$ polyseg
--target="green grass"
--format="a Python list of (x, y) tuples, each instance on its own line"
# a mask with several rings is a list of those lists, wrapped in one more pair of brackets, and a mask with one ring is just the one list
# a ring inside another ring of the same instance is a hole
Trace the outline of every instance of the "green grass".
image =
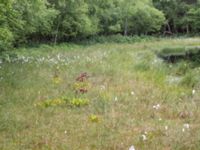
[(180, 61), (181, 60), (194, 62), (192, 63), (197, 64), (199, 65), (200, 61), (200, 46), (188, 46), (176, 47), (172, 46), (174, 47), (167, 47), (158, 52), (157, 56), (158, 55), (161, 58), (168, 62), (171, 62), (172, 63)]
[[(52, 46), (42, 45), (37, 48), (23, 48), (10, 52), (12, 54), (3, 54), (10, 59), (4, 59), (4, 63), (0, 64), (0, 150), (26, 150), (30, 149), (37, 150), (114, 150), (129, 149), (133, 144), (137, 150), (193, 150), (200, 149), (200, 105), (199, 101), (200, 79), (200, 69), (198, 65), (193, 65), (187, 61), (183, 61), (173, 64), (168, 64), (158, 58), (155, 53), (167, 47), (194, 46), (198, 46), (200, 42), (199, 38), (183, 39), (163, 39), (134, 43), (110, 43), (87, 45), (64, 44), (57, 46)], [(82, 81), (76, 79), (85, 71), (89, 77), (83, 79)], [(81, 89), (86, 89), (88, 92), (81, 92)], [(189, 123), (189, 129), (183, 126)], [(143, 140), (145, 134), (147, 139)]]

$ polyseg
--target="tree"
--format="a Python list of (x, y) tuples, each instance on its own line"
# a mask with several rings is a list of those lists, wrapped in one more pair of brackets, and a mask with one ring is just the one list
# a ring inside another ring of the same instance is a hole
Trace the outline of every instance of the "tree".
[(53, 21), (56, 16), (57, 12), (52, 8), (50, 8), (48, 2), (45, 0), (14, 0), (16, 1), (10, 0), (2, 0), (0, 4), (0, 40), (1, 48), (5, 49), (9, 48), (14, 45), (19, 45), (20, 43), (24, 43), (28, 39), (33, 39), (34, 37), (38, 38), (39, 37), (45, 37), (50, 34), (51, 34), (52, 31)]
[(54, 41), (56, 44), (58, 37), (60, 41), (61, 40), (72, 38), (74, 38), (78, 36), (83, 37), (94, 34), (97, 32), (96, 25), (94, 24), (93, 23), (88, 13), (89, 13), (88, 4), (83, 0), (59, 0), (55, 1), (53, 0), (49, 0), (50, 4), (55, 7), (55, 8), (59, 13), (56, 18), (54, 22), (54, 37), (55, 35)]
[(51, 34), (53, 26), (53, 22), (56, 17), (56, 16), (58, 13), (56, 10), (50, 7), (48, 2), (45, 0), (33, 0), (35, 1), (29, 0), (16, 0), (14, 5), (14, 9), (18, 11), (21, 15), (21, 19), (22, 19), (24, 23), (23, 26), (23, 31), (21, 35), (22, 41), (25, 41), (27, 38), (32, 39), (35, 37), (36, 38), (48, 36), (50, 34)]
[(197, 7), (192, 7), (188, 12), (187, 14), (188, 22), (190, 25), (191, 30), (194, 32), (199, 33), (200, 31), (200, 2), (195, 6)]
[(165, 32), (174, 33), (178, 33), (189, 32), (189, 24), (187, 14), (190, 9), (190, 8), (195, 6), (197, 2), (197, 0), (153, 0), (155, 7), (159, 9), (164, 12), (165, 16), (167, 20), (166, 23), (166, 27)]
[(20, 14), (16, 11), (13, 8), (13, 1), (9, 0), (2, 0), (0, 4), (0, 51), (9, 49), (10, 48), (11, 48), (14, 41), (15, 38), (16, 40), (16, 36), (15, 32), (17, 32), (21, 27), (22, 29), (22, 22), (19, 17)]
[(105, 35), (118, 33), (121, 32), (120, 19), (121, 19), (120, 14), (120, 5), (119, 0), (87, 0), (89, 6), (90, 14), (95, 18), (96, 18), (98, 32), (101, 34), (105, 34)]
[(139, 0), (133, 1), (129, 0), (126, 0), (122, 1), (122, 26), (124, 30), (124, 35), (132, 34), (146, 34), (153, 33), (159, 31), (162, 25), (164, 24), (165, 20), (164, 14), (160, 11), (154, 8), (152, 5), (151, 1), (146, 0), (140, 1)]

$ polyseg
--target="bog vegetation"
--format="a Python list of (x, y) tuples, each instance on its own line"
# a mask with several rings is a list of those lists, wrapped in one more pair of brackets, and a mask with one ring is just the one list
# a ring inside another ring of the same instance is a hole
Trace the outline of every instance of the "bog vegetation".
[(4, 54), (3, 58), (0, 64), (0, 149), (5, 150), (24, 150), (28, 149), (39, 150), (46, 150), (50, 149), (61, 150), (76, 150), (80, 149), (87, 150), (116, 150), (134, 148), (137, 150), (162, 149), (176, 150), (200, 149), (199, 137), (200, 131), (200, 105), (199, 101), (200, 79), (200, 73), (199, 56), (185, 59), (177, 59), (176, 61), (164, 60), (161, 56), (173, 57), (185, 54), (185, 51), (191, 50), (197, 51), (200, 42), (200, 38), (186, 38), (164, 39), (153, 38), (151, 39), (141, 39), (137, 42), (129, 43), (117, 43), (113, 42), (89, 45), (63, 44), (56, 46), (41, 45), (34, 48), (21, 48)]
[(195, 0), (0, 0), (0, 150), (196, 150), (200, 149), (200, 45), (200, 0)]

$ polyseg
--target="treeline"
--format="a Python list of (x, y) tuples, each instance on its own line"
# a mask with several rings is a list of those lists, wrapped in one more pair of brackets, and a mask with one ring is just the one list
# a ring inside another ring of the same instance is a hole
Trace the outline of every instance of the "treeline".
[(200, 33), (200, 0), (153, 0), (154, 4), (155, 7), (163, 12), (165, 15), (166, 20), (164, 25), (162, 29), (162, 32), (170, 34), (179, 34), (177, 33), (186, 34), (196, 34)]
[(121, 0), (0, 0), (0, 51), (9, 49), (31, 41), (48, 41), (54, 43), (62, 41), (69, 41), (75, 39), (83, 39), (95, 35), (111, 35), (115, 34), (130, 35), (146, 35), (159, 34), (196, 33), (200, 32), (200, 1), (196, 0)]

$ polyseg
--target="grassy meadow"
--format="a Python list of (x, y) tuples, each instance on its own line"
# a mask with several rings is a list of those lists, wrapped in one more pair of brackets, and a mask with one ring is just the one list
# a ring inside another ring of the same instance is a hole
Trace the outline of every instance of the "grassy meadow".
[(200, 150), (200, 64), (182, 60), (175, 63), (167, 63), (155, 55), (164, 48), (173, 47), (200, 46), (200, 38), (175, 38), (173, 39), (154, 39), (145, 42), (127, 43), (100, 43), (87, 45), (75, 44), (61, 44), (57, 46), (40, 45), (39, 47), (31, 48), (22, 48), (9, 52), (9, 55), (5, 53), (0, 62), (0, 150), (127, 150), (133, 145), (136, 150)]

